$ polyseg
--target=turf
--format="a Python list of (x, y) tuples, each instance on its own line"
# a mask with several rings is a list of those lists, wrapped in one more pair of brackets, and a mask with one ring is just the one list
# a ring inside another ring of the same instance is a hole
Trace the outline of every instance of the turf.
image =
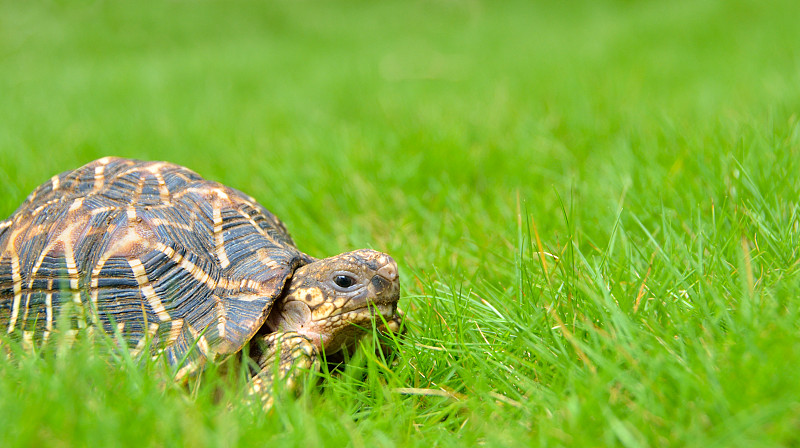
[(238, 1), (160, 2), (0, 2), (0, 216), (9, 216), (30, 190), (54, 174), (106, 155), (170, 160), (249, 193), (282, 218), (303, 250), (318, 257), (366, 246), (390, 252), (399, 262), (409, 330), (389, 360), (361, 350), (345, 369), (313, 376), (301, 397), (284, 396), (268, 415), (242, 396), (244, 381), (235, 369), (210, 371), (185, 388), (171, 383), (161, 367), (108, 355), (101, 344), (80, 344), (35, 355), (20, 353), (0, 360), (0, 445), (5, 446), (627, 446), (790, 446), (800, 444), (800, 355), (799, 196), (800, 184), (800, 34), (795, 1), (678, 1), (518, 2), (438, 1), (336, 2)]

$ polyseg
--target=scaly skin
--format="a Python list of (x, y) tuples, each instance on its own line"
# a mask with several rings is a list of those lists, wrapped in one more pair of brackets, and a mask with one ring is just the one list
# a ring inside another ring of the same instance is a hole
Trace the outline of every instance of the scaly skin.
[(389, 256), (373, 250), (363, 249), (312, 262), (299, 268), (294, 274), (283, 297), (273, 309), (265, 324), (270, 332), (256, 341), (263, 351), (255, 356), (261, 370), (253, 379), (249, 393), (260, 397), (266, 409), (272, 405), (272, 385), (276, 373), (289, 389), (296, 389), (300, 372), (305, 369), (318, 369), (320, 353), (331, 354), (353, 346), (374, 323), (381, 331), (398, 332), (404, 315), (396, 308), (399, 297), (399, 279), (396, 262)]

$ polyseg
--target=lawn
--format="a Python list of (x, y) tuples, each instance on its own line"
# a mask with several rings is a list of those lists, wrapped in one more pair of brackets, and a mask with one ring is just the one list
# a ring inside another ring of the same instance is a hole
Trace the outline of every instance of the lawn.
[(267, 415), (243, 396), (246, 381), (233, 369), (213, 369), (182, 387), (171, 382), (157, 364), (122, 359), (95, 343), (53, 348), (44, 355), (21, 353), (13, 341), (4, 343), (14, 355), (0, 359), (0, 446), (356, 446), (641, 446), (756, 447), (800, 445), (800, 179), (800, 31), (796, 2), (717, 0), (554, 2), (403, 1), (370, 2), (206, 1), (80, 1), (0, 2), (0, 220), (11, 214), (33, 188), (55, 174), (107, 155), (172, 161), (248, 193), (283, 219), (301, 250), (318, 257), (370, 246), (398, 259), (408, 331), (389, 360), (375, 355), (368, 340), (346, 367), (311, 376), (302, 396), (283, 396)]

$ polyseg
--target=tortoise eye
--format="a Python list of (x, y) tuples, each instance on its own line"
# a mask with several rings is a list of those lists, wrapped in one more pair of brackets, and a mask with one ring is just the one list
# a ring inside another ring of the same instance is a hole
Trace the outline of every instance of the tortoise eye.
[(346, 289), (356, 284), (356, 279), (351, 276), (342, 274), (334, 275), (333, 281), (338, 287)]

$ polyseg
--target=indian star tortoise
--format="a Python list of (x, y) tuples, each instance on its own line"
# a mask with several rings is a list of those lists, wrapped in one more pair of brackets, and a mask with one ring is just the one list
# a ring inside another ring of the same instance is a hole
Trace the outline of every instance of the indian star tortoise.
[(55, 176), (32, 192), (24, 203), (5, 221), (0, 221), (0, 329), (20, 337), (27, 344), (46, 342), (61, 322), (69, 322), (71, 335), (85, 328), (99, 328), (109, 334), (121, 334), (135, 355), (148, 346), (175, 367), (178, 378), (199, 370), (208, 361), (221, 361), (257, 340), (259, 344), (253, 351), (260, 370), (253, 377), (249, 392), (271, 404), (270, 390), (275, 371), (291, 386), (295, 381), (297, 368), (318, 368), (318, 352), (333, 353), (354, 343), (373, 324), (386, 331), (398, 331), (403, 315), (398, 309), (399, 281), (397, 265), (389, 255), (366, 248), (318, 260), (298, 250), (282, 222), (251, 197), (219, 183), (206, 180), (187, 168), (164, 162), (150, 162), (108, 157)]

